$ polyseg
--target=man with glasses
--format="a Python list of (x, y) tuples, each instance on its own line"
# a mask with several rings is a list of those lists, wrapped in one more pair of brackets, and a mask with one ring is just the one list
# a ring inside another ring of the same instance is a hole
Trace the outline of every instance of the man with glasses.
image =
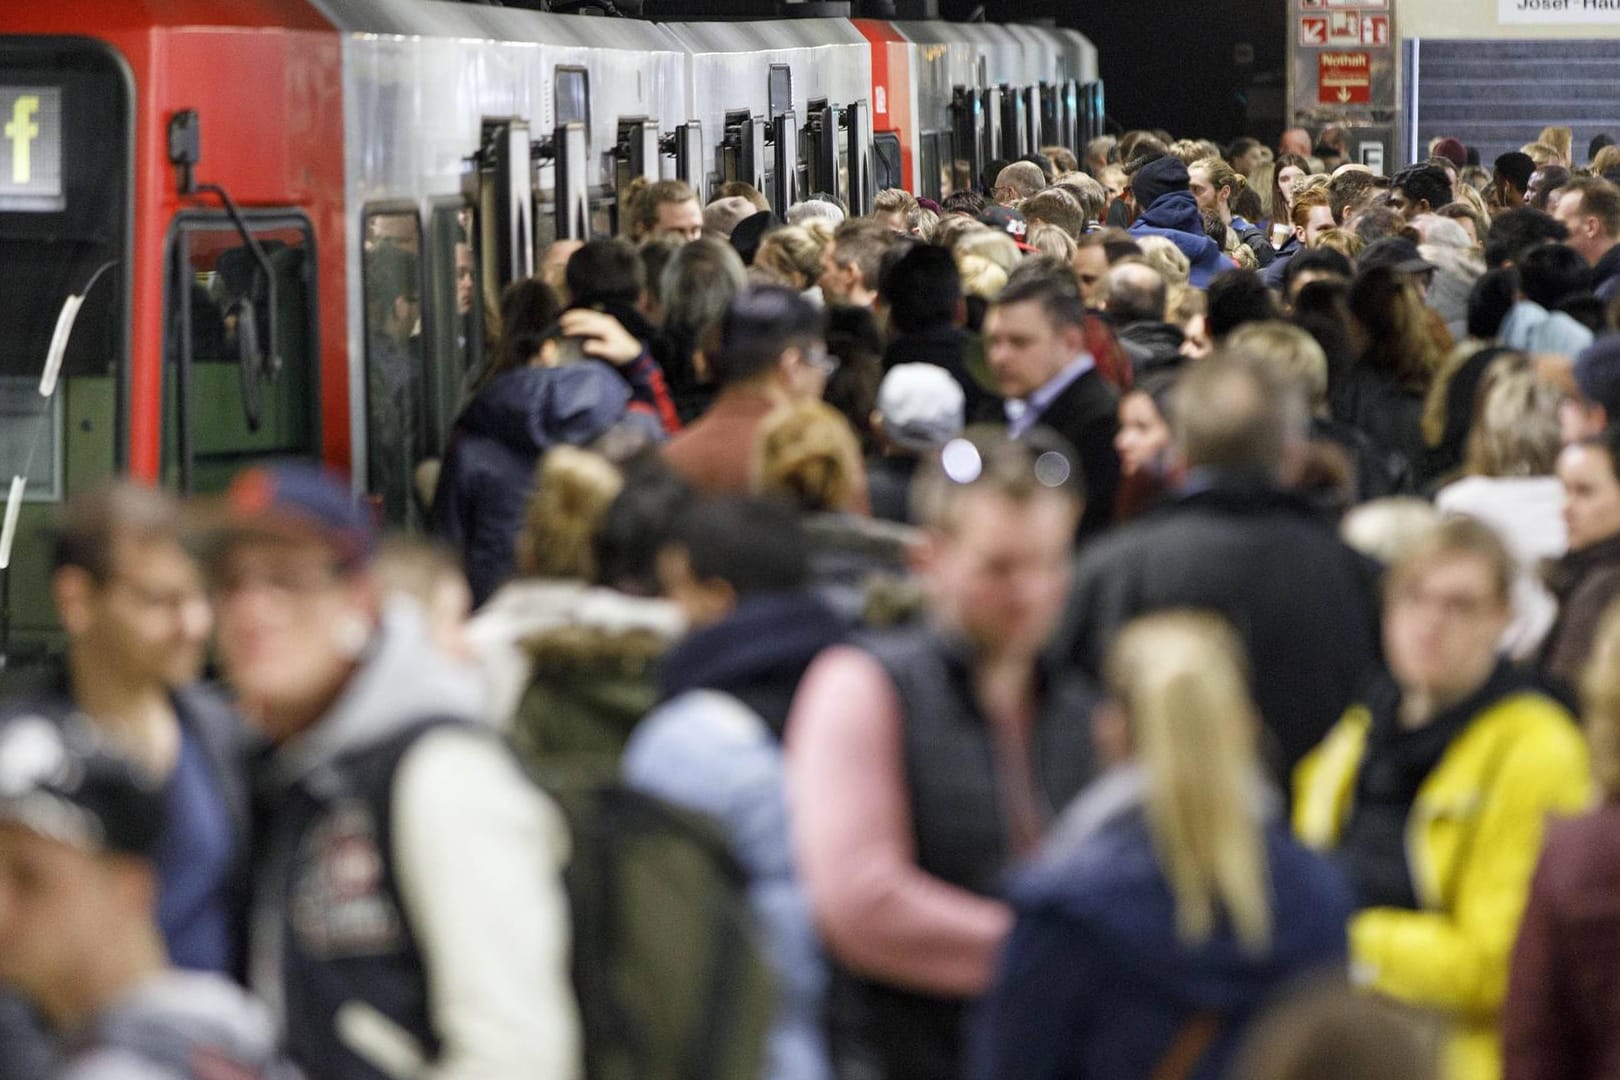
[(960, 1028), (971, 1001), (989, 987), (998, 951), (1012, 927), (1012, 911), (1000, 896), (1004, 871), (1037, 848), (1049, 823), (1091, 777), (1090, 722), (1092, 694), (1043, 660), (1043, 649), (1059, 615), (1070, 569), (1070, 542), (1083, 499), (1071, 450), (1043, 431), (1016, 443), (994, 429), (977, 428), (948, 443), (918, 477), (911, 498), (923, 534), (914, 556), (929, 600), (926, 616), (913, 627), (826, 650), (811, 666), (799, 686), (786, 728), (788, 789), (797, 866), (834, 966), (827, 1006), (836, 1075), (904, 1080), (947, 1080), (965, 1075)]
[(1448, 1020), (1447, 1075), (1467, 1078), (1501, 1075), (1498, 1023), (1511, 953), (1548, 816), (1580, 812), (1591, 791), (1585, 743), (1570, 713), (1498, 654), (1497, 645), (1509, 621), (1517, 562), (1489, 526), (1465, 517), (1440, 523), (1414, 541), (1387, 571), (1382, 633), (1387, 664), (1295, 774), (1294, 827), (1307, 844), (1334, 854), (1347, 873), (1359, 911), (1348, 924), (1352, 973), (1371, 988)]
[(288, 464), (249, 470), (234, 480), (210, 532), (220, 659), (246, 713), (273, 743), (257, 786), (264, 810), (256, 835), (250, 976), (285, 1032), (290, 1055), (311, 1076), (366, 1080), (400, 1077), (577, 1077), (580, 1065), (579, 1025), (569, 977), (568, 913), (560, 873), (568, 842), (560, 812), (524, 774), (497, 734), (476, 720), (481, 697), (469, 674), (436, 651), (418, 610), (403, 601), (387, 604), (370, 566), (376, 538), (369, 514), (341, 480), (312, 465)]
[[(249, 821), (245, 750), (240, 721), (222, 698), (197, 684), (212, 621), (201, 572), (182, 544), (178, 504), (162, 492), (121, 483), (76, 497), (66, 505), (53, 535), (52, 600), (68, 641), (63, 664), (49, 673), (43, 690), (8, 703), (0, 712), (0, 727), (40, 719), (59, 726), (81, 716), (159, 780), (169, 826), (151, 854), (158, 886), (157, 921), (172, 963), (179, 968), (243, 975)], [(0, 1008), (1, 1077), (28, 1077), (29, 1046), (43, 1045), (11, 1008)]]
[(765, 286), (743, 291), (732, 300), (722, 318), (717, 353), (705, 365), (721, 389), (716, 400), (700, 418), (662, 446), (665, 463), (700, 492), (714, 494), (748, 494), (752, 486), (751, 467), (759, 429), (764, 418), (782, 403), (819, 400), (838, 362), (826, 352), (823, 311), (791, 288)]

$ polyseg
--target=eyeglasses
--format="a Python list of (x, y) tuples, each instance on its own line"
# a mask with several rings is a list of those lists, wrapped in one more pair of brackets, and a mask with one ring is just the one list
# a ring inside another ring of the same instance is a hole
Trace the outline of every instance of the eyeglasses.
[(828, 353), (824, 346), (814, 346), (800, 349), (800, 360), (807, 366), (817, 369), (825, 376), (830, 378), (839, 370), (841, 363), (839, 358)]

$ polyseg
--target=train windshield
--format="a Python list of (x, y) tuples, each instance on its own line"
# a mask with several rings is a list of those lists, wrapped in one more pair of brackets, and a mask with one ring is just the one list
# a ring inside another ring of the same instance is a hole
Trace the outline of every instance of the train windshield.
[[(114, 405), (127, 351), (126, 285), (131, 150), (128, 87), (116, 57), (89, 41), (0, 37), (0, 328), (0, 485), (22, 475), (30, 502), (60, 499), (65, 475), (73, 471), (64, 410), (96, 400), (103, 404), (96, 417), (73, 412), (76, 425), (95, 428), (102, 472), (114, 461)], [(55, 338), (62, 366), (40, 394)]]

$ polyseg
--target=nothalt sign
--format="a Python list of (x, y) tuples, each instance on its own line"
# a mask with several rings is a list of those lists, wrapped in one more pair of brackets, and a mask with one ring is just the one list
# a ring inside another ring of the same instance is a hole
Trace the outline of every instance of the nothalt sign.
[(1323, 104), (1337, 104), (1368, 103), (1371, 99), (1371, 55), (1366, 52), (1323, 52), (1318, 55), (1318, 103)]

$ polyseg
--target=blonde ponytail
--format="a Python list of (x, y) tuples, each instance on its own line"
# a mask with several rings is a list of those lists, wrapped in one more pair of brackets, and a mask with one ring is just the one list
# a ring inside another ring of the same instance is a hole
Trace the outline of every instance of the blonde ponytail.
[(594, 543), (608, 510), (624, 486), (621, 472), (600, 455), (565, 443), (547, 450), (536, 468), (536, 488), (527, 505), (524, 522), (515, 544), (518, 570), (526, 577), (594, 581), (597, 569)]
[(1262, 824), (1256, 806), (1255, 710), (1246, 685), (1241, 647), (1230, 627), (1213, 615), (1183, 612), (1147, 616), (1129, 625), (1119, 638), (1108, 663), (1108, 687), (1129, 715), (1136, 755), (1147, 776), (1146, 810), (1156, 852), (1175, 899), (1178, 933), (1185, 942), (1202, 943), (1213, 934), (1223, 912), (1243, 946), (1257, 953), (1269, 946), (1272, 930), (1269, 875)]

